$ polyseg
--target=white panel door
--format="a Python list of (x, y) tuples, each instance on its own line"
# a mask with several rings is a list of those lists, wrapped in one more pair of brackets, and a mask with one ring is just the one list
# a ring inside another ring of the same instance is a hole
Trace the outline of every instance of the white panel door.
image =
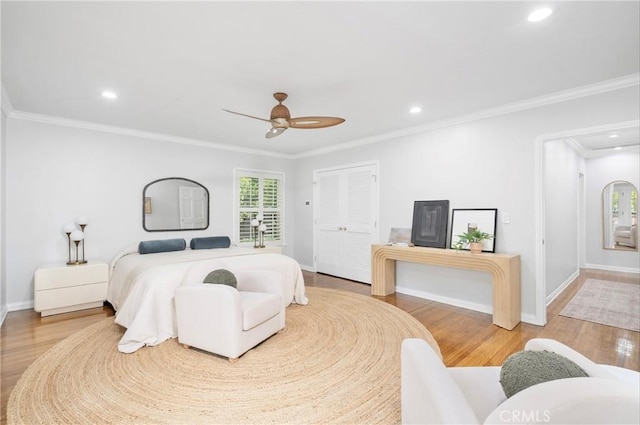
[(316, 187), (314, 204), (316, 205), (315, 214), (316, 240), (317, 244), (316, 255), (316, 270), (333, 275), (338, 275), (340, 266), (340, 241), (342, 236), (341, 232), (340, 211), (340, 182), (341, 178), (339, 173), (329, 172), (319, 174), (315, 181)]
[(316, 271), (367, 283), (371, 283), (371, 244), (377, 242), (377, 165), (372, 165), (350, 167), (314, 173), (315, 193), (315, 203)]
[(192, 229), (196, 228), (201, 229), (206, 227), (206, 194), (204, 189), (200, 187), (180, 186), (179, 188), (180, 222), (180, 229)]

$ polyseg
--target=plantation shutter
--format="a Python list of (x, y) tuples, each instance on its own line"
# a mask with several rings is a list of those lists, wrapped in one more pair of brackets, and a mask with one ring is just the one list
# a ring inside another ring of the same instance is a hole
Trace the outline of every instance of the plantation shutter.
[(262, 182), (262, 192), (263, 196), (262, 211), (264, 218), (264, 222), (267, 226), (267, 230), (265, 233), (265, 241), (277, 241), (281, 240), (281, 211), (282, 199), (281, 180), (276, 178), (265, 178)]
[(279, 173), (268, 173), (249, 170), (236, 170), (236, 181), (238, 182), (237, 193), (238, 240), (240, 244), (246, 244), (253, 243), (256, 236), (256, 228), (251, 226), (251, 221), (261, 214), (263, 215), (263, 222), (267, 227), (264, 237), (265, 242), (284, 244), (284, 204), (283, 175)]
[(243, 176), (239, 178), (239, 236), (238, 240), (241, 242), (249, 241), (253, 239), (252, 230), (250, 223), (253, 218), (255, 218), (258, 213), (259, 201), (259, 178), (255, 177)]

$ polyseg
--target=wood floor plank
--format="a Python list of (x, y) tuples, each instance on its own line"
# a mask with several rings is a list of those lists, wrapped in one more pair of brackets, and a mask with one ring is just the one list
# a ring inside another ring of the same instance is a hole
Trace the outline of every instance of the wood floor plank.
[[(560, 316), (560, 312), (588, 278), (640, 284), (638, 274), (618, 273), (593, 270), (583, 270), (578, 278), (548, 307), (547, 314), (548, 323), (543, 327), (522, 323), (511, 331), (494, 326), (490, 315), (401, 294), (396, 294), (376, 298), (395, 306), (409, 313), (424, 325), (432, 334), (440, 346), (446, 366), (468, 366), (501, 365), (510, 354), (522, 350), (527, 340), (537, 337), (552, 338), (564, 343), (577, 350), (597, 363), (611, 364), (640, 371), (640, 333)], [(41, 355), (54, 345), (68, 336), (115, 313), (109, 306), (100, 308), (68, 313), (41, 318), (38, 313), (28, 310), (9, 313), (0, 329), (0, 424), (6, 424), (6, 406), (11, 391), (24, 371)], [(368, 285), (317, 273), (303, 272), (306, 286), (313, 286), (340, 289), (369, 296), (372, 288)]]

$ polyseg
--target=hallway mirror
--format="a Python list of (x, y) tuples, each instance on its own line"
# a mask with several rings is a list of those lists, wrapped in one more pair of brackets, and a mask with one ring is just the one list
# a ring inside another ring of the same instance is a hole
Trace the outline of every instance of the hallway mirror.
[(142, 211), (143, 229), (149, 232), (191, 230), (203, 230), (209, 227), (209, 192), (204, 186), (192, 180), (181, 178), (171, 177), (156, 180), (146, 185), (143, 190)]
[(627, 181), (613, 181), (605, 186), (602, 193), (603, 217), (603, 248), (608, 249), (624, 251), (637, 251), (638, 245), (637, 213), (638, 199), (638, 192), (636, 187), (631, 183)]

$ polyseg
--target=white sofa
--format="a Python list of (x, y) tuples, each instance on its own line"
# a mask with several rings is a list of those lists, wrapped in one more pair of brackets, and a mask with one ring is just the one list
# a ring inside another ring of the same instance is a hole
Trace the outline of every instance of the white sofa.
[(440, 358), (423, 339), (407, 339), (402, 342), (401, 365), (401, 390), (402, 424), (487, 424), (510, 423), (579, 424), (640, 424), (640, 376), (637, 372), (613, 366), (598, 365), (565, 345), (550, 339), (532, 339), (525, 346), (525, 350), (550, 351), (568, 358), (583, 368), (590, 377), (559, 379), (532, 386), (507, 399), (500, 383), (500, 367), (445, 367)]

